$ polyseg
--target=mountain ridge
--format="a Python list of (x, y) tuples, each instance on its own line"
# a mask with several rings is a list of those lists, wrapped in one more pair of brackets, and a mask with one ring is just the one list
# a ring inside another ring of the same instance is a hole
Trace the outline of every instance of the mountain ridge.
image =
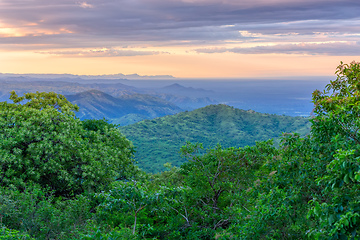
[[(81, 119), (100, 119), (105, 118), (112, 121), (124, 117), (129, 114), (134, 114), (141, 119), (152, 118), (174, 114), (183, 110), (171, 103), (159, 98), (144, 94), (122, 95), (118, 97), (114, 97), (97, 89), (90, 90), (72, 95), (66, 95), (67, 99), (74, 104), (77, 104), (80, 108), (79, 112), (75, 114)], [(129, 118), (125, 121), (129, 122)]]
[(186, 87), (182, 85), (177, 83), (173, 83), (173, 84), (157, 89), (157, 93), (158, 92), (177, 95), (189, 97), (200, 97), (209, 96), (209, 94), (213, 94), (215, 92), (214, 91), (201, 88)]
[(123, 80), (128, 79), (175, 79), (175, 77), (171, 75), (140, 75), (135, 73), (133, 74), (124, 74), (120, 73), (114, 74), (90, 75), (65, 74), (43, 74), (29, 73), (25, 74), (7, 73), (0, 73), (0, 78), (3, 77), (17, 77), (40, 78), (45, 79), (43, 78), (49, 79), (66, 78), (70, 78), (75, 79), (73, 78), (95, 79), (119, 79)]

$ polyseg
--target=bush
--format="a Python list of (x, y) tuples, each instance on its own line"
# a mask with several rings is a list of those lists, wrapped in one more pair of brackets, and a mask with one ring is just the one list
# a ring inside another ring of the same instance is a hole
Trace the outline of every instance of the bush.
[(0, 240), (35, 240), (32, 238), (27, 234), (22, 233), (16, 230), (9, 229), (4, 226), (3, 225), (0, 229)]
[(4, 225), (9, 228), (24, 232), (37, 239), (70, 239), (79, 235), (86, 228), (87, 222), (92, 216), (91, 211), (91, 203), (89, 199), (84, 196), (80, 195), (74, 199), (66, 200), (57, 199), (46, 191), (37, 186), (28, 186), (23, 193), (18, 190), (11, 190), (4, 188), (0, 188), (0, 217)]

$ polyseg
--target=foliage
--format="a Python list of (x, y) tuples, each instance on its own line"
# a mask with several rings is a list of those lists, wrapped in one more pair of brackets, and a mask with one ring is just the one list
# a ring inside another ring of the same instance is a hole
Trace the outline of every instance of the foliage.
[(0, 230), (0, 239), (3, 240), (34, 240), (28, 234), (24, 234), (16, 230), (8, 229), (7, 227), (3, 226), (2, 226)]
[(360, 122), (359, 118), (360, 112), (360, 64), (355, 62), (348, 64), (344, 64), (341, 62), (336, 71), (337, 79), (331, 82), (326, 87), (326, 89), (323, 93), (318, 90), (313, 92), (313, 99), (315, 106), (314, 111), (317, 115), (314, 121), (313, 133), (318, 133), (323, 130), (331, 124), (333, 125), (333, 134), (327, 132), (329, 136), (340, 134), (349, 138), (356, 142), (358, 144), (360, 143), (359, 130)]
[(275, 155), (277, 151), (272, 145), (272, 141), (260, 142), (255, 146), (237, 149), (233, 148), (223, 148), (219, 146), (199, 155), (196, 150), (201, 150), (199, 145), (189, 143), (181, 149), (190, 161), (179, 168), (168, 165), (169, 171), (154, 175), (151, 181), (123, 181), (115, 183), (111, 190), (97, 194), (99, 205), (96, 212), (98, 224), (105, 224), (113, 228), (127, 229), (131, 227), (133, 233), (147, 238), (174, 239), (210, 239), (214, 237), (217, 231), (227, 228), (235, 219), (234, 207), (240, 201), (236, 196), (248, 190), (249, 180), (253, 178), (253, 172), (261, 166), (269, 157)]
[(100, 228), (96, 226), (93, 230), (93, 233), (87, 234), (82, 235), (79, 239), (82, 240), (124, 240), (122, 239), (130, 240), (134, 240), (138, 239), (138, 235), (137, 234), (133, 234), (130, 229), (125, 228), (121, 229), (118, 228), (112, 229), (109, 231), (104, 231)]
[(37, 239), (68, 239), (77, 236), (82, 229), (86, 226), (86, 221), (91, 218), (91, 207), (90, 200), (84, 196), (80, 195), (71, 200), (64, 200), (57, 198), (44, 189), (37, 186), (32, 186), (28, 185), (24, 192), (2, 188), (0, 190), (0, 217), (3, 225), (11, 229), (15, 229), (28, 234)]
[(309, 137), (305, 138), (300, 138), (298, 134), (284, 134), (281, 146), (279, 150), (267, 158), (267, 160), (257, 171), (253, 173), (255, 175), (246, 193), (239, 196), (242, 199), (237, 206), (237, 212), (239, 216), (229, 230), (238, 239), (306, 239), (305, 233), (311, 223), (306, 217), (307, 208), (307, 203), (317, 191), (317, 187), (314, 181), (315, 176), (312, 175), (317, 169), (309, 155)]
[[(26, 107), (40, 110), (48, 108), (52, 109), (53, 108), (61, 112), (73, 115), (75, 114), (71, 111), (78, 111), (79, 107), (70, 103), (63, 95), (52, 92), (42, 92), (30, 93), (26, 93), (21, 97), (18, 96), (15, 91), (12, 91), (10, 97), (14, 104), (19, 104), (25, 100), (27, 101), (22, 106)], [(16, 105), (11, 105), (14, 107)]]
[(95, 191), (102, 188), (112, 182), (115, 178), (123, 176), (132, 171), (132, 145), (115, 127), (103, 125), (101, 131), (94, 131), (86, 128), (80, 120), (74, 117), (73, 111), (78, 108), (68, 102), (63, 96), (52, 93), (45, 93), (27, 94), (23, 97), (19, 97), (13, 91), (11, 97), (14, 103), (0, 102), (0, 160), (1, 164), (0, 179), (1, 186), (15, 186), (21, 189), (25, 188), (27, 183), (32, 182), (37, 183), (54, 191), (56, 195), (71, 196), (87, 191)]
[(160, 194), (152, 193), (146, 189), (146, 186), (142, 186), (138, 183), (134, 181), (125, 183), (118, 182), (115, 187), (111, 189), (108, 193), (102, 193), (98, 194), (98, 198), (103, 198), (99, 207), (99, 215), (104, 219), (110, 224), (114, 226), (118, 226), (117, 222), (123, 218), (118, 215), (120, 212), (128, 216), (129, 214), (133, 217), (133, 221), (132, 234), (135, 234), (138, 219), (138, 215), (146, 208), (150, 208), (154, 202), (158, 200)]
[(265, 162), (268, 157), (273, 155), (276, 151), (271, 142), (259, 142), (256, 146), (237, 149), (233, 148), (222, 148), (220, 145), (214, 149), (210, 149), (204, 153), (200, 154), (201, 148), (200, 144), (188, 144), (181, 149), (183, 153), (190, 161), (179, 168), (168, 166), (170, 171), (154, 175), (156, 187), (151, 183), (156, 192), (158, 199), (153, 206), (152, 211), (148, 216), (156, 217), (157, 221), (149, 222), (153, 230), (153, 235), (148, 236), (162, 236), (162, 239), (210, 239), (214, 237), (217, 232), (227, 228), (237, 218), (234, 209), (239, 200), (236, 196), (245, 192), (248, 187), (248, 182), (252, 177), (252, 172), (260, 167)]
[(112, 124), (106, 119), (105, 118), (103, 119), (98, 120), (92, 119), (86, 119), (82, 121), (83, 127), (86, 130), (95, 131), (95, 132), (99, 131), (102, 133), (104, 133), (106, 128), (111, 129), (118, 127), (118, 125)]
[(309, 218), (313, 219), (317, 222), (316, 226), (310, 229), (309, 233), (315, 238), (344, 239), (358, 237), (357, 229), (359, 228), (360, 201), (358, 192), (359, 190), (358, 183), (360, 180), (359, 143), (359, 132), (360, 124), (359, 119), (360, 109), (359, 105), (360, 95), (360, 64), (356, 62), (348, 64), (341, 63), (336, 71), (337, 79), (329, 83), (323, 93), (319, 91), (314, 91), (313, 96), (316, 116), (313, 121), (313, 126), (312, 130), (315, 141), (333, 146), (333, 150), (329, 160), (326, 165), (326, 172), (317, 177), (318, 184), (324, 188), (322, 198), (314, 198), (312, 202), (312, 207), (309, 213)]
[[(219, 145), (216, 148), (208, 150), (204, 155), (197, 155), (198, 145), (189, 144), (182, 148), (182, 153), (188, 157), (189, 161), (181, 166), (185, 179), (186, 184), (193, 190), (192, 195), (195, 196), (194, 202), (198, 203), (200, 211), (197, 213), (197, 217), (203, 217), (203, 215), (211, 215), (211, 218), (204, 218), (203, 223), (207, 227), (211, 226), (214, 229), (228, 225), (231, 220), (231, 216), (223, 214), (229, 206), (233, 205), (235, 200), (230, 193), (246, 190), (252, 177), (254, 171), (260, 167), (265, 161), (267, 157), (277, 151), (272, 146), (272, 141), (265, 143), (259, 143), (254, 147), (248, 147), (237, 149), (232, 148), (224, 149)], [(260, 156), (260, 152), (268, 154), (265, 158)]]
[(252, 194), (252, 202), (245, 211), (240, 205), (238, 210), (243, 218), (237, 218), (238, 222), (230, 227), (228, 231), (240, 239), (303, 239), (307, 238), (316, 239), (358, 239), (359, 217), (358, 173), (359, 169), (359, 148), (356, 140), (358, 125), (357, 121), (358, 115), (357, 104), (358, 100), (356, 87), (359, 68), (357, 62), (339, 66), (337, 73), (339, 78), (327, 86), (327, 90), (334, 90), (330, 96), (327, 91), (322, 93), (318, 90), (314, 92), (313, 99), (315, 106), (311, 135), (303, 138), (295, 134), (285, 134), (277, 156), (270, 161), (266, 162), (256, 174), (259, 178), (248, 192)]

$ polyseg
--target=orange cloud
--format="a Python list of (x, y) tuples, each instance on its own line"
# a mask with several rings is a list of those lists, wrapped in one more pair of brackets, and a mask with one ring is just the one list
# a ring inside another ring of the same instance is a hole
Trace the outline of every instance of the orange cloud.
[(79, 2), (79, 6), (82, 8), (93, 8), (95, 7), (91, 4), (89, 4), (85, 2), (81, 2), (80, 4)]
[(64, 27), (62, 27), (58, 30), (46, 29), (40, 27), (36, 28), (35, 27), (40, 25), (37, 23), (30, 22), (32, 23), (27, 23), (21, 26), (14, 27), (14, 26), (7, 25), (3, 24), (0, 23), (0, 37), (4, 38), (11, 37), (18, 37), (33, 36), (54, 35), (58, 34), (67, 33), (69, 34), (74, 32)]

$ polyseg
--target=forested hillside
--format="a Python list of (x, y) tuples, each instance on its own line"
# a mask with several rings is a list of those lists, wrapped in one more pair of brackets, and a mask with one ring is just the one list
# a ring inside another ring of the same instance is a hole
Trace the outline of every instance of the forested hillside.
[(282, 133), (295, 132), (304, 135), (310, 133), (310, 123), (308, 118), (298, 117), (281, 116), (270, 114), (265, 114), (237, 109), (223, 104), (212, 105), (189, 112), (184, 112), (151, 120), (147, 120), (134, 124), (120, 128), (123, 133), (133, 142), (136, 147), (136, 158), (140, 167), (146, 171), (155, 172), (166, 170), (163, 165), (168, 162), (175, 166), (179, 166), (186, 161), (179, 153), (180, 147), (186, 144), (187, 141), (194, 143), (198, 142), (203, 143), (204, 147), (215, 147), (218, 143), (225, 147), (243, 147), (248, 145), (252, 146), (255, 145), (255, 141), (263, 141), (274, 138), (277, 146)]

